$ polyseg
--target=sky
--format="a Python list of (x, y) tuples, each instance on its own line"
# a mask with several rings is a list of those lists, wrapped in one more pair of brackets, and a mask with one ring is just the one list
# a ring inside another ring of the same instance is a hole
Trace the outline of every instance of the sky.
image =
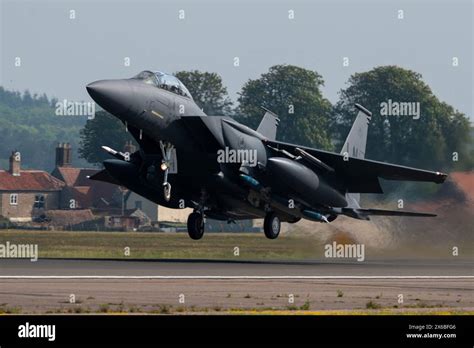
[[(474, 120), (473, 78), (473, 0), (360, 0), (324, 0), (303, 1), (261, 0), (145, 1), (141, 0), (125, 1), (99, 0), (95, 1), (1, 0), (0, 85), (8, 89), (46, 94), (50, 97), (75, 101), (91, 100), (84, 89), (87, 83), (101, 79), (130, 77), (145, 69), (171, 72), (195, 69), (217, 73), (221, 75), (231, 97), (235, 102), (241, 88), (246, 81), (257, 78), (274, 64), (292, 64), (316, 71), (324, 77), (323, 95), (334, 103), (338, 101), (338, 91), (346, 87), (349, 77), (356, 72), (363, 72), (382, 65), (396, 65), (419, 72), (438, 98), (450, 104)], [(342, 65), (346, 56), (349, 62), (348, 66)], [(235, 66), (235, 57), (239, 57), (239, 66)], [(456, 56), (459, 65), (452, 66)]]

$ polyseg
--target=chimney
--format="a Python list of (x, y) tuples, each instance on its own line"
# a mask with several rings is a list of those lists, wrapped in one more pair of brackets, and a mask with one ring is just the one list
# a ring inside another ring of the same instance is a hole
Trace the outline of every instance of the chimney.
[(14, 176), (20, 176), (21, 160), (21, 156), (20, 152), (16, 151), (13, 151), (9, 159), (9, 165), (10, 163), (9, 172)]
[(59, 167), (70, 167), (72, 162), (72, 148), (70, 144), (68, 143), (58, 143), (58, 145), (56, 148), (56, 166)]
[(130, 154), (134, 153), (136, 150), (136, 146), (131, 142), (133, 141), (127, 141), (125, 144), (124, 148), (124, 152), (126, 153), (128, 152)]

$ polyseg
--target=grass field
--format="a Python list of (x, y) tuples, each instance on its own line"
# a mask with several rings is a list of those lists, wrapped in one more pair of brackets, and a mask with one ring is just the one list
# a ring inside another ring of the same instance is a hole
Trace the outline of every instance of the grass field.
[[(297, 237), (288, 236), (271, 241), (265, 238), (263, 234), (250, 233), (223, 233), (207, 234), (202, 240), (196, 241), (191, 240), (186, 233), (154, 233), (132, 232), (67, 232), (2, 230), (0, 234), (0, 243), (31, 244), (38, 244), (39, 258), (149, 258), (153, 259), (162, 258), (172, 258), (235, 259), (239, 258), (260, 260), (265, 259), (297, 259), (314, 258), (322, 253), (323, 248), (320, 241), (316, 240), (311, 241)], [(236, 246), (238, 248), (239, 256), (234, 255)], [(129, 256), (124, 255), (126, 250), (130, 251)]]
[[(191, 240), (186, 233), (126, 232), (110, 232), (82, 231), (78, 232), (62, 231), (0, 230), (0, 245), (8, 242), (18, 244), (38, 244), (39, 258), (85, 258), (182, 259), (231, 259), (254, 260), (311, 260), (323, 258), (325, 244), (335, 241), (340, 244), (353, 243), (358, 243), (351, 235), (342, 233), (332, 233), (326, 241), (316, 236), (297, 232), (283, 235), (274, 240), (269, 240), (261, 233), (207, 233), (200, 241)], [(397, 245), (381, 247), (366, 245), (365, 252), (368, 259), (395, 259), (399, 258), (414, 259), (452, 259), (451, 249), (454, 244), (441, 243), (429, 243), (421, 247), (417, 244), (405, 245)], [(470, 259), (474, 258), (474, 245), (462, 244), (461, 258)], [(235, 248), (238, 248), (239, 256), (235, 256)], [(130, 251), (130, 255), (125, 255), (126, 250)]]

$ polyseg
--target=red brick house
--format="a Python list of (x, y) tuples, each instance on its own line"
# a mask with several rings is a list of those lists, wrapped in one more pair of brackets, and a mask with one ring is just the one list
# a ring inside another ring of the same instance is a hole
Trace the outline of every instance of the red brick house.
[(43, 215), (46, 210), (55, 209), (59, 209), (61, 192), (66, 184), (43, 170), (21, 170), (21, 154), (17, 151), (13, 151), (10, 157), (10, 165), (9, 170), (0, 170), (0, 215), (8, 219), (13, 222), (27, 222)]
[[(69, 143), (60, 143), (56, 149), (56, 166), (51, 174), (40, 170), (21, 170), (21, 157), (19, 152), (14, 151), (10, 157), (10, 166), (8, 170), (0, 170), (0, 216), (13, 222), (22, 223), (28, 223), (32, 221), (46, 223), (54, 227), (79, 225), (89, 221), (95, 221), (100, 218), (105, 219), (105, 227), (116, 228), (117, 224), (127, 228), (135, 228), (142, 220), (157, 220), (157, 205), (136, 195), (132, 198), (136, 206), (139, 202), (141, 206), (129, 207), (129, 199), (132, 192), (120, 186), (100, 181), (90, 180), (89, 177), (97, 173), (99, 169), (89, 168), (77, 168), (72, 166), (72, 149)], [(146, 219), (134, 216), (128, 218), (138, 207), (149, 215)], [(129, 142), (126, 146), (132, 146)]]
[(60, 205), (61, 209), (106, 209), (121, 209), (122, 191), (117, 185), (99, 181), (91, 180), (88, 178), (99, 171), (92, 168), (79, 168), (73, 167), (71, 162), (72, 156), (72, 151), (71, 147), (68, 143), (62, 144), (60, 143), (56, 149), (56, 166), (51, 175), (65, 183), (61, 196)]

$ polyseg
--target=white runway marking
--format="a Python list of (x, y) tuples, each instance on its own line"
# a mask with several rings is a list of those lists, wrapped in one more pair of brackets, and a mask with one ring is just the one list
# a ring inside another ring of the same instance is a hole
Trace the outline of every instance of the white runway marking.
[(302, 280), (349, 279), (474, 279), (474, 276), (129, 276), (111, 275), (99, 276), (95, 275), (48, 276), (15, 276), (1, 275), (0, 279), (82, 279), (174, 279), (178, 280), (193, 279), (197, 279), (226, 280), (230, 280), (234, 279), (239, 280)]

